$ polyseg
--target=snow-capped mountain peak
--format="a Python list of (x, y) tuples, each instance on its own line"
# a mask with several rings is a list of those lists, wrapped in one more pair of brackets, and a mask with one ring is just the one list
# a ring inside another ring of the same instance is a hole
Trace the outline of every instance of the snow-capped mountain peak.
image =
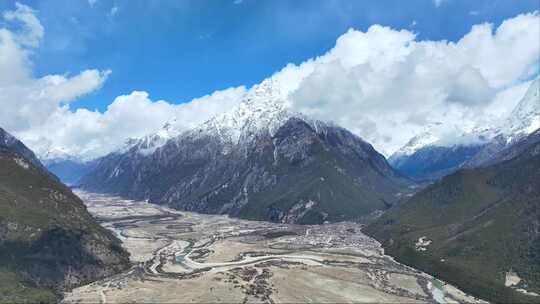
[(506, 142), (508, 144), (531, 133), (540, 128), (540, 77), (532, 82), (524, 96), (513, 110), (507, 117), (501, 120), (495, 121), (488, 125), (464, 126), (454, 126), (456, 129), (461, 130), (461, 135), (447, 137), (444, 131), (450, 127), (439, 123), (429, 125), (426, 130), (415, 136), (404, 146), (393, 154), (392, 158), (404, 156), (410, 156), (420, 149), (427, 146), (449, 146), (462, 145), (465, 143), (485, 143), (498, 136), (502, 136)]
[(152, 153), (157, 149), (162, 146), (171, 139), (176, 137), (182, 133), (182, 128), (178, 127), (178, 122), (176, 118), (172, 118), (163, 125), (157, 132), (138, 138), (129, 138), (125, 141), (124, 146), (116, 152), (124, 153), (132, 150), (140, 154), (144, 155), (148, 155)]
[(291, 115), (287, 109), (289, 106), (277, 80), (270, 78), (252, 87), (248, 93), (240, 103), (229, 111), (217, 115), (201, 124), (197, 127), (189, 130), (182, 128), (176, 118), (174, 118), (165, 123), (162, 128), (151, 134), (138, 138), (128, 138), (122, 147), (116, 153), (125, 153), (130, 151), (145, 155), (151, 154), (170, 140), (179, 137), (183, 134), (189, 136), (213, 135), (219, 138), (224, 142), (232, 144), (236, 144), (243, 140), (252, 137), (261, 131), (267, 131), (273, 134)]
[(519, 137), (530, 134), (534, 131), (540, 128), (540, 78), (536, 78), (530, 86), (524, 96), (507, 118), (503, 122), (499, 128), (501, 134), (508, 136), (510, 141), (514, 137)]
[(402, 155), (410, 155), (412, 154), (420, 148), (427, 145), (434, 143), (438, 140), (438, 137), (433, 134), (428, 132), (429, 133), (425, 133), (418, 135), (414, 136), (408, 143), (397, 152), (395, 153)]
[(69, 151), (69, 149), (62, 147), (52, 147), (44, 153), (41, 154), (39, 158), (43, 163), (47, 164), (47, 165), (64, 161), (82, 162), (83, 160), (75, 155)]
[(169, 139), (175, 137), (179, 135), (181, 131), (181, 127), (178, 127), (178, 122), (176, 118), (174, 117), (163, 125), (161, 129), (156, 133), (159, 137), (166, 139)]
[(260, 84), (254, 86), (242, 101), (234, 108), (229, 111), (216, 116), (207, 121), (194, 130), (195, 134), (210, 134), (215, 135), (225, 142), (236, 144), (240, 142), (251, 138), (260, 132), (268, 132), (273, 135), (277, 130), (286, 120), (292, 116), (292, 113), (288, 110), (289, 106), (277, 80), (271, 79), (267, 79)]
[(410, 139), (408, 143), (394, 153), (393, 157), (400, 156), (408, 156), (413, 154), (419, 149), (425, 146), (433, 144), (437, 142), (440, 138), (435, 135), (435, 129), (443, 124), (437, 122), (431, 124), (426, 127), (424, 131)]

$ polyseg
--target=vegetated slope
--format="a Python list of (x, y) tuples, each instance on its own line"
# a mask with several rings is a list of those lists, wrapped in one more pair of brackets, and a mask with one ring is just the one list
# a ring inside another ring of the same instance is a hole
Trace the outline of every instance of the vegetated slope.
[(128, 255), (120, 246), (120, 242), (109, 232), (97, 224), (88, 212), (82, 201), (65, 186), (25, 156), (32, 152), (23, 145), (16, 150), (4, 146), (0, 152), (0, 302), (55, 302), (63, 289), (69, 288), (113, 274), (129, 267)]
[(80, 181), (86, 189), (117, 194), (124, 196), (168, 205), (179, 209), (210, 213), (224, 213), (245, 218), (282, 222), (317, 223), (364, 217), (375, 211), (387, 208), (398, 201), (411, 183), (393, 170), (382, 155), (375, 151), (373, 147), (348, 131), (334, 125), (312, 120), (299, 114), (289, 112), (279, 92), (271, 82), (264, 82), (255, 88), (239, 106), (231, 111), (215, 117), (195, 129), (184, 132), (149, 153), (147, 146), (142, 154), (137, 144), (123, 153), (113, 153), (99, 160), (95, 169)]
[[(516, 147), (520, 152), (512, 158), (493, 165), (482, 168), (460, 170), (446, 177), (413, 196), (411, 199), (394, 209), (390, 210), (375, 222), (367, 227), (365, 231), (380, 241), (388, 252), (400, 261), (435, 275), (443, 280), (453, 283), (468, 292), (494, 302), (505, 302), (540, 301), (539, 297), (526, 296), (510, 288), (505, 287), (505, 276), (507, 272), (515, 272), (522, 280), (515, 288), (523, 288), (531, 292), (540, 293), (540, 134), (538, 131), (527, 137), (527, 143)], [(422, 236), (427, 243), (416, 244)]]

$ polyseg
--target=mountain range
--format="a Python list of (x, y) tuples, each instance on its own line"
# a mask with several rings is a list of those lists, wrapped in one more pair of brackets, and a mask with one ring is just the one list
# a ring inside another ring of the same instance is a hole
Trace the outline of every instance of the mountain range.
[[(331, 123), (315, 120), (292, 111), (285, 95), (279, 89), (280, 85), (270, 78), (254, 88), (236, 108), (217, 116), (190, 130), (180, 130), (173, 119), (157, 132), (142, 138), (128, 139), (124, 148), (86, 164), (80, 182), (87, 190), (111, 193), (171, 206), (179, 209), (211, 213), (222, 213), (248, 218), (290, 222), (322, 222), (329, 220), (360, 218), (389, 207), (414, 192), (415, 182), (434, 181), (463, 167), (476, 167), (492, 163), (492, 156), (512, 145), (540, 126), (538, 101), (539, 79), (534, 80), (525, 95), (509, 116), (489, 126), (477, 126), (456, 139), (441, 138), (437, 133), (428, 131), (416, 136), (405, 146), (390, 157), (388, 162), (370, 145), (352, 133)], [(277, 200), (268, 200), (274, 190), (281, 194)], [(340, 197), (338, 206), (329, 207), (327, 202), (334, 201), (336, 197)], [(327, 186), (338, 191), (324, 190)], [(433, 129), (446, 127), (435, 125)]]
[[(176, 120), (168, 121), (159, 132), (140, 138), (128, 139), (121, 149), (91, 161), (82, 161), (55, 150), (42, 159), (50, 170), (66, 181), (90, 191), (107, 193), (169, 206), (176, 209), (285, 223), (312, 224), (350, 220), (367, 222), (365, 232), (380, 241), (389, 254), (406, 264), (413, 266), (454, 284), (473, 295), (495, 302), (521, 302), (534, 301), (533, 293), (540, 293), (540, 228), (540, 195), (538, 183), (540, 176), (540, 80), (536, 79), (512, 112), (506, 117), (488, 126), (477, 126), (455, 138), (447, 138), (432, 130), (448, 127), (436, 124), (414, 138), (387, 160), (367, 142), (345, 129), (332, 123), (317, 120), (293, 111), (278, 82), (269, 79), (252, 88), (239, 105), (191, 129), (180, 129)], [(6, 152), (24, 156), (25, 161), (54, 182), (58, 181), (23, 144), (5, 132), (0, 138)], [(518, 284), (508, 285), (507, 276), (519, 277)]]
[(268, 220), (279, 222), (316, 223), (366, 217), (377, 211), (388, 208), (397, 202), (409, 192), (412, 183), (391, 168), (384, 157), (369, 144), (345, 129), (328, 123), (311, 119), (301, 114), (290, 111), (276, 81), (270, 79), (256, 86), (236, 108), (212, 118), (194, 129), (181, 132), (175, 137), (162, 140), (160, 134), (168, 136), (172, 132), (166, 130), (135, 142), (128, 148), (98, 159), (95, 168), (80, 180), (84, 188), (92, 191), (105, 192), (167, 205), (183, 210), (225, 214), (251, 219)]
[(536, 78), (532, 83), (524, 96), (508, 116), (489, 125), (476, 126), (469, 131), (454, 139), (448, 139), (436, 131), (448, 127), (437, 124), (430, 125), (425, 132), (415, 136), (403, 147), (389, 157), (390, 164), (401, 173), (417, 181), (433, 181), (451, 173), (462, 167), (474, 167), (489, 164), (491, 155), (502, 150), (530, 134), (540, 127), (540, 104), (539, 100), (540, 84), (540, 79)]

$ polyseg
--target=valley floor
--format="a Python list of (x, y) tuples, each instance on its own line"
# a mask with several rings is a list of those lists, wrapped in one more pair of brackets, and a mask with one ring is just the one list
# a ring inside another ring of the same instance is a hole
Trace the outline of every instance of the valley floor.
[(90, 212), (107, 228), (115, 232), (131, 255), (134, 266), (128, 271), (73, 290), (65, 294), (64, 303), (182, 303), (193, 302), (216, 303), (247, 302), (284, 303), (315, 302), (319, 303), (370, 302), (394, 303), (399, 302), (482, 302), (463, 293), (450, 285), (441, 283), (428, 275), (398, 263), (384, 253), (378, 242), (360, 232), (361, 225), (347, 222), (323, 225), (305, 226), (241, 220), (217, 215), (207, 215), (178, 211), (152, 204), (90, 193), (77, 192), (87, 205)]

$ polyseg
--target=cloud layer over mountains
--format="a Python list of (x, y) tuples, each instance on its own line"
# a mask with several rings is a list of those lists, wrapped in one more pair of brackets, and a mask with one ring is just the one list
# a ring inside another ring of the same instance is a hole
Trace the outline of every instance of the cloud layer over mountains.
[[(289, 64), (271, 77), (278, 79), (283, 90), (289, 93), (289, 102), (293, 109), (323, 120), (332, 120), (364, 138), (385, 154), (392, 153), (429, 124), (442, 123), (450, 133), (458, 133), (477, 124), (489, 122), (505, 115), (514, 107), (526, 90), (530, 79), (538, 74), (540, 51), (540, 16), (535, 12), (508, 19), (496, 28), (490, 24), (479, 24), (457, 42), (439, 41), (419, 41), (413, 32), (374, 25), (365, 32), (351, 29), (337, 39), (335, 47), (322, 56), (310, 59), (299, 65)], [(6, 27), (0, 30), (0, 125), (19, 137), (40, 155), (55, 147), (88, 158), (99, 156), (118, 148), (126, 138), (141, 136), (156, 130), (175, 116), (180, 127), (189, 128), (236, 105), (246, 93), (246, 88), (242, 86), (215, 92), (182, 104), (151, 100), (148, 92), (136, 91), (116, 97), (104, 112), (82, 109), (72, 110), (69, 104), (83, 96), (99, 89), (114, 71), (89, 69), (74, 75), (50, 75), (35, 77), (32, 72), (32, 58), (43, 39), (47, 39), (46, 31), (38, 20), (39, 14), (27, 6), (17, 3), (15, 9), (2, 14)]]
[(505, 21), (495, 30), (491, 24), (482, 24), (474, 26), (469, 33), (455, 43), (444, 41), (417, 41), (413, 32), (405, 30), (399, 31), (374, 24), (365, 32), (351, 30), (339, 37), (334, 48), (324, 55), (297, 66), (287, 66), (277, 76), (300, 83), (290, 97), (295, 107), (300, 111), (318, 118), (332, 120), (360, 135), (387, 154), (393, 152), (428, 125), (441, 122), (451, 132), (459, 132), (476, 125), (496, 119), (510, 112), (525, 92), (529, 84), (527, 80), (538, 73), (538, 59), (540, 55), (540, 19), (537, 12), (518, 16)]

